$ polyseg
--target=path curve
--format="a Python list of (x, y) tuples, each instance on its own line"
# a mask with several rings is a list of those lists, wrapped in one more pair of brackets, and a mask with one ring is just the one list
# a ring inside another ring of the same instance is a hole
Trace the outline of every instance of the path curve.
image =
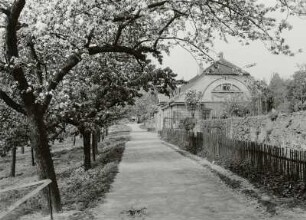
[[(107, 194), (105, 202), (93, 210), (94, 215), (97, 219), (114, 220), (142, 219), (149, 220), (247, 220), (264, 219), (264, 215), (256, 207), (256, 203), (248, 200), (243, 196), (236, 193), (221, 182), (220, 179), (213, 174), (206, 168), (198, 164), (194, 161), (181, 155), (165, 145), (162, 142), (155, 133), (151, 133), (139, 128), (138, 124), (131, 124), (131, 140), (126, 145), (126, 149), (119, 167), (119, 172), (112, 186), (111, 192)], [(138, 214), (136, 210), (142, 210)], [(133, 213), (137, 216), (132, 217)]]

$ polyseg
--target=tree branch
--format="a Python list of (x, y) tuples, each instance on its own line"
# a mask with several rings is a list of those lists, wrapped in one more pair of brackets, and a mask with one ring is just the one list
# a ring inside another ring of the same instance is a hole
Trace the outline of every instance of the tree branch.
[(94, 28), (92, 28), (89, 33), (87, 37), (87, 41), (85, 45), (84, 46), (85, 48), (89, 48), (89, 47), (91, 43), (91, 41), (94, 35)]
[[(211, 60), (213, 61), (214, 59), (201, 48), (194, 43), (186, 39), (177, 37), (161, 37), (160, 40), (174, 40), (179, 42), (183, 42), (187, 44), (188, 44), (196, 49), (207, 57)], [(182, 44), (181, 46), (183, 47)]]
[(58, 128), (59, 126), (59, 130), (54, 132), (52, 136), (48, 138), (51, 140), (53, 140), (57, 139), (60, 134), (62, 134), (63, 131), (65, 131), (65, 126), (63, 126), (57, 125)]
[[(72, 42), (68, 40), (69, 38), (68, 36), (63, 34), (54, 32), (50, 32), (50, 34), (49, 32), (50, 36), (55, 36), (56, 38), (64, 40), (72, 46), (76, 48), (78, 48), (77, 45)], [(86, 47), (86, 44), (85, 45)]]
[(140, 12), (142, 11), (138, 10), (138, 12), (129, 19), (128, 20), (126, 23), (122, 24), (119, 25), (118, 28), (116, 36), (114, 43), (114, 45), (118, 45), (117, 44), (121, 36), (124, 29), (125, 28), (130, 24), (132, 23), (140, 17)]
[(26, 115), (26, 111), (25, 110), (21, 105), (16, 102), (3, 91), (0, 88), (0, 99), (1, 99), (10, 107), (20, 113)]
[[(81, 58), (79, 54), (74, 54), (70, 56), (69, 56), (65, 64), (55, 76), (49, 84), (47, 91), (50, 92), (53, 90), (55, 90), (59, 83), (63, 80), (64, 76), (68, 74), (70, 70), (78, 64), (81, 60)], [(52, 95), (51, 94), (47, 94), (43, 104), (42, 110), (44, 113), (47, 109), (51, 101), (52, 97)]]
[(170, 1), (169, 0), (165, 0), (167, 1), (164, 1), (153, 3), (149, 5), (148, 6), (149, 10), (150, 9), (162, 6), (166, 3)]
[[(121, 22), (133, 19), (137, 19), (141, 17), (140, 13), (140, 9), (136, 14), (137, 15), (130, 15), (118, 16), (116, 17), (111, 21), (116, 22)], [(168, 2), (169, 2), (169, 0), (165, 0), (167, 1), (163, 1), (154, 3), (148, 5), (147, 8), (152, 10), (156, 8), (160, 7), (164, 5)]]
[(164, 27), (159, 31), (158, 36), (159, 36), (156, 40), (154, 44), (154, 48), (156, 48), (159, 40), (160, 40), (160, 37), (168, 28), (176, 19), (180, 17), (180, 15), (175, 12), (174, 16), (170, 19)]
[(8, 16), (9, 18), (10, 14), (10, 11), (8, 9), (0, 7), (0, 12), (1, 12)]
[[(238, 4), (237, 6), (238, 8), (236, 9), (232, 7), (228, 4), (226, 4), (222, 3), (224, 2), (211, 0), (209, 1), (215, 4), (220, 5), (226, 8), (230, 11), (241, 17), (245, 17), (245, 16), (242, 11), (241, 8), (238, 7)], [(262, 27), (257, 23), (256, 22), (251, 15), (248, 15), (247, 20), (252, 23), (255, 27), (262, 31), (266, 36), (268, 36), (270, 40), (274, 40), (273, 39), (266, 29), (265, 29)]]
[(5, 63), (0, 60), (0, 72), (3, 71), (5, 71), (6, 70), (5, 65)]
[(33, 90), (28, 91), (29, 87), (30, 88), (26, 78), (23, 69), (19, 66), (15, 66), (12, 71), (12, 75), (15, 81), (18, 82), (18, 87), (20, 94), (21, 97), (25, 105), (28, 106), (33, 105), (35, 102), (35, 98), (33, 94)]
[(42, 73), (43, 75), (42, 65), (41, 61), (40, 61), (36, 52), (34, 44), (33, 39), (34, 38), (30, 37), (28, 43), (28, 45), (30, 48), (31, 53), (33, 58), (35, 59), (37, 64), (36, 65), (37, 69), (36, 73), (38, 80), (41, 85), (43, 84), (43, 78)]
[(219, 22), (220, 23), (222, 24), (231, 31), (234, 36), (236, 33), (227, 23), (220, 18), (218, 16), (215, 11), (216, 10), (213, 10), (211, 6), (210, 7), (209, 3), (206, 4), (209, 9), (213, 15)]
[(7, 51), (6, 52), (7, 58), (9, 59), (14, 56), (18, 57), (17, 38), (17, 36), (16, 31), (17, 33), (18, 20), (22, 10), (23, 10), (25, 4), (25, 0), (15, 0), (11, 8), (11, 10), (9, 14), (7, 23), (6, 40)]
[(125, 25), (121, 24), (118, 26), (118, 28), (115, 39), (114, 44), (115, 45), (117, 45), (123, 30), (125, 27)]
[(68, 124), (72, 125), (76, 127), (79, 127), (80, 126), (80, 122), (72, 119), (70, 118), (65, 118), (63, 121)]
[[(137, 49), (133, 49), (128, 47), (117, 45), (105, 45), (103, 46), (89, 46), (88, 50), (89, 54), (89, 55), (93, 55), (101, 53), (124, 53), (129, 54), (135, 57), (137, 60), (146, 61), (146, 57), (145, 53), (153, 53), (158, 54), (158, 51), (145, 47), (141, 47)], [(49, 92), (56, 89), (56, 88), (60, 82), (61, 82), (65, 75), (67, 75), (72, 68), (78, 64), (81, 60), (80, 54), (74, 54), (69, 57), (65, 63), (66, 63), (55, 76), (53, 80), (51, 81), (47, 90)], [(43, 104), (42, 111), (44, 112), (47, 110), (50, 103), (52, 99), (52, 94), (48, 93), (50, 94), (47, 94)]]
[(89, 54), (92, 55), (98, 54), (101, 53), (124, 53), (129, 54), (133, 56), (137, 59), (144, 61), (146, 60), (146, 56), (144, 53), (145, 51), (141, 49), (133, 49), (129, 47), (117, 45), (107, 45), (109, 44), (102, 46), (92, 46), (88, 48)]

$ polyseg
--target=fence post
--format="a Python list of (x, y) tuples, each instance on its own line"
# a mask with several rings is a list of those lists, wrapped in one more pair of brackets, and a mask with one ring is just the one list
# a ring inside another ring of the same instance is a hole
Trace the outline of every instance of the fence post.
[(303, 179), (305, 183), (306, 181), (306, 151), (304, 151), (303, 154)]
[(49, 204), (50, 215), (50, 219), (53, 220), (53, 209), (52, 205), (51, 190), (51, 184), (48, 185), (48, 190)]

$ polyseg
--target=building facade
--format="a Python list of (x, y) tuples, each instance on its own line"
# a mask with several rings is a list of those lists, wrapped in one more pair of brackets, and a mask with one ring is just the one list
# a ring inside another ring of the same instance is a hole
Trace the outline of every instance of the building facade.
[(246, 103), (250, 101), (252, 93), (250, 84), (251, 85), (254, 80), (251, 75), (240, 68), (221, 57), (220, 59), (196, 76), (190, 80), (187, 83), (176, 90), (170, 98), (163, 95), (159, 95), (159, 108), (155, 115), (156, 130), (162, 130), (163, 127), (172, 128), (179, 128), (182, 120), (187, 117), (191, 117), (191, 113), (187, 109), (185, 103), (185, 95), (187, 90), (195, 90), (202, 93), (199, 107), (195, 113), (195, 118), (198, 120), (219, 117), (223, 114), (228, 102)]

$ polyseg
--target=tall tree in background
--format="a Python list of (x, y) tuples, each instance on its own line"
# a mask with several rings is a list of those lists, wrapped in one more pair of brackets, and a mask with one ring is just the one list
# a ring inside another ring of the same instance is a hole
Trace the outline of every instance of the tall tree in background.
[(266, 82), (262, 80), (252, 80), (251, 84), (249, 85), (251, 90), (251, 100), (249, 108), (250, 112), (252, 115), (256, 115), (265, 114), (273, 109), (273, 97), (272, 92), (269, 88)]
[(131, 117), (136, 116), (138, 122), (142, 122), (148, 119), (149, 119), (150, 115), (151, 115), (157, 110), (157, 106), (158, 102), (157, 94), (153, 92), (144, 92), (143, 90), (142, 96), (136, 99), (135, 104), (132, 106), (128, 107), (129, 111), (129, 116)]
[[(65, 90), (57, 91), (69, 75), (78, 81), (78, 73), (75, 69), (91, 63), (94, 67), (96, 62), (104, 59), (108, 53), (107, 59), (113, 60), (111, 54), (121, 54), (137, 61), (140, 66), (144, 67), (149, 64), (148, 53), (161, 62), (162, 58), (161, 52), (169, 52), (169, 48), (174, 45), (190, 46), (192, 52), (208, 59), (207, 53), (218, 33), (221, 39), (225, 40), (228, 35), (237, 37), (244, 43), (250, 40), (261, 40), (270, 44), (269, 49), (274, 53), (291, 53), (280, 34), (283, 29), (289, 27), (285, 20), (279, 23), (268, 14), (287, 5), (277, 3), (271, 7), (267, 7), (254, 1), (237, 0), (231, 1), (196, 0), (192, 1), (170, 0), (161, 1), (143, 0), (137, 1), (127, 0), (119, 1), (107, 0), (101, 1), (89, 0), (85, 1), (61, 0), (44, 1), (24, 0), (1, 0), (0, 5), (0, 43), (4, 45), (0, 50), (0, 98), (10, 107), (25, 116), (29, 122), (31, 143), (35, 151), (39, 178), (44, 179), (48, 178), (52, 180), (51, 191), (53, 206), (57, 212), (61, 209), (60, 196), (53, 164), (48, 143), (46, 115), (52, 110), (53, 103), (58, 95), (65, 95)], [(186, 31), (186, 26), (193, 27), (193, 31)], [(129, 76), (134, 76), (132, 71)]]
[(290, 111), (289, 110), (288, 108), (287, 91), (287, 82), (283, 79), (280, 77), (278, 73), (274, 73), (272, 77), (268, 87), (272, 94), (273, 102), (273, 108), (279, 111), (286, 112)]
[(306, 65), (302, 65), (298, 71), (293, 74), (292, 79), (289, 83), (288, 88), (288, 98), (290, 102), (290, 105), (291, 111), (295, 111), (306, 110)]

